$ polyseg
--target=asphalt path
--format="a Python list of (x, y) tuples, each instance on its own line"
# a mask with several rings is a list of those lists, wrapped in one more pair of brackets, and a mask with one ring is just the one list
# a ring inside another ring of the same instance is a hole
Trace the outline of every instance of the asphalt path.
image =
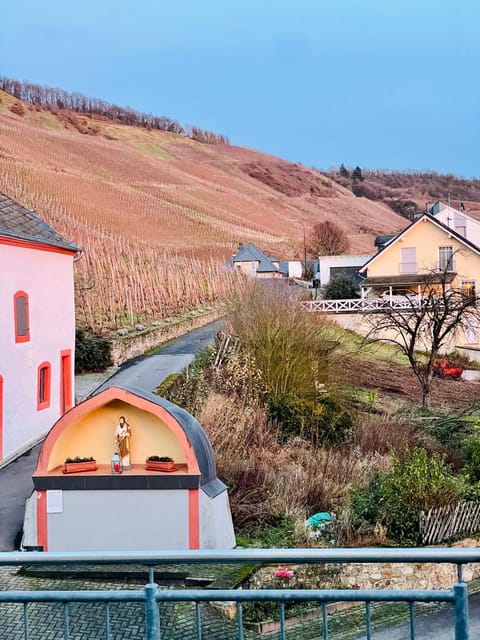
[(184, 370), (186, 366), (192, 362), (196, 354), (211, 344), (214, 340), (216, 335), (223, 327), (223, 320), (218, 320), (193, 331), (161, 347), (152, 355), (138, 357), (124, 363), (114, 375), (108, 380), (108, 384), (115, 383), (119, 385), (126, 384), (140, 388), (147, 391), (153, 391), (167, 377), (173, 373), (178, 373)]
[[(161, 347), (152, 355), (135, 358), (123, 364), (115, 374), (108, 379), (109, 384), (115, 383), (139, 387), (151, 392), (170, 374), (180, 372), (194, 359), (195, 355), (214, 341), (216, 333), (223, 327), (223, 321), (219, 320), (191, 332)], [(20, 545), (26, 499), (30, 496), (33, 490), (32, 476), (35, 470), (41, 445), (38, 445), (0, 470), (0, 551), (12, 551), (18, 549)]]
[[(452, 606), (446, 604), (445, 606), (433, 612), (419, 615), (415, 617), (415, 636), (416, 640), (454, 640), (455, 635), (454, 630), (454, 623)], [(381, 631), (374, 631), (372, 634), (372, 640), (411, 640), (409, 622), (396, 625), (385, 629)], [(480, 592), (469, 596), (469, 636), (471, 639), (480, 637)], [(364, 639), (365, 635), (357, 637), (357, 640)]]

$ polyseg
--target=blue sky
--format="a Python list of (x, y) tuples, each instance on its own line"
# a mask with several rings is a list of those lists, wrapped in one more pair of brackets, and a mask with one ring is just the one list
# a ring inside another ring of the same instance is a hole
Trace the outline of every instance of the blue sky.
[(309, 166), (325, 169), (341, 164), (374, 168), (429, 170), (480, 178), (480, 3), (476, 0), (249, 0), (238, 2), (207, 0), (101, 0), (72, 3), (56, 0), (0, 0), (0, 75), (79, 92), (229, 135), (231, 143), (258, 149)]

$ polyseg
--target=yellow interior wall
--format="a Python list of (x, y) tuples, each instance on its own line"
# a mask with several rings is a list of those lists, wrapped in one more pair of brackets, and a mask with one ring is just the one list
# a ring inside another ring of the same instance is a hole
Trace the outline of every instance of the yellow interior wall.
[(401, 248), (416, 247), (417, 273), (427, 273), (436, 268), (439, 260), (438, 247), (443, 246), (452, 246), (455, 253), (454, 257), (455, 271), (458, 275), (458, 279), (452, 285), (460, 284), (459, 280), (472, 279), (478, 279), (480, 275), (480, 257), (447, 233), (430, 222), (420, 222), (410, 229), (391, 247), (384, 250), (368, 268), (368, 276), (400, 275)]
[(109, 464), (112, 456), (116, 449), (115, 436), (115, 430), (118, 423), (119, 416), (124, 415), (132, 430), (131, 445), (131, 464), (142, 464), (149, 455), (169, 456), (179, 463), (186, 463), (180, 444), (175, 435), (161, 419), (141, 409), (132, 406), (120, 400), (115, 400), (102, 407), (96, 409), (70, 425), (60, 435), (53, 447), (48, 466), (50, 470), (64, 463), (66, 457), (94, 457), (98, 464)]

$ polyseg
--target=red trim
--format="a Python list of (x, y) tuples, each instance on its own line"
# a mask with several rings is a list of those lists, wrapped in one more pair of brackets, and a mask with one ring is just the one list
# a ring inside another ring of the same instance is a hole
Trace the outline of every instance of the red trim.
[[(51, 391), (51, 364), (48, 362), (44, 362), (39, 365), (38, 369), (37, 378), (37, 410), (41, 410), (50, 407)], [(41, 370), (45, 370), (44, 378), (43, 383), (43, 399), (40, 395), (41, 387)]]
[(72, 407), (72, 353), (70, 349), (60, 351), (60, 413), (62, 415)]
[[(29, 298), (27, 293), (23, 291), (17, 291), (14, 295), (14, 318), (15, 340), (16, 343), (21, 343), (30, 341), (30, 332), (29, 309)], [(26, 315), (27, 335), (19, 335), (18, 330), (17, 304), (17, 298), (25, 298), (26, 302)]]
[(159, 418), (169, 427), (176, 437), (183, 451), (188, 473), (201, 474), (194, 450), (180, 424), (165, 408), (138, 396), (126, 390), (115, 387), (111, 387), (75, 406), (57, 421), (48, 434), (41, 449), (35, 473), (39, 475), (48, 473), (50, 456), (55, 445), (62, 432), (78, 419), (100, 407), (104, 406), (114, 400), (121, 400), (133, 406), (146, 411)]
[(0, 374), (0, 460), (4, 459), (3, 458), (3, 378)]
[(47, 515), (47, 509), (46, 490), (39, 490), (37, 493), (37, 503), (36, 507), (37, 513), (37, 545), (43, 546), (43, 551), (48, 551), (48, 538)]
[(199, 507), (199, 489), (190, 489), (188, 495), (188, 508), (189, 530), (189, 549), (199, 549), (200, 545), (199, 532), (200, 528)]
[(35, 249), (37, 250), (51, 252), (70, 255), (79, 253), (82, 249), (69, 249), (57, 247), (50, 245), (12, 238), (9, 238), (4, 236), (0, 236), (0, 244), (15, 246), (25, 248)]

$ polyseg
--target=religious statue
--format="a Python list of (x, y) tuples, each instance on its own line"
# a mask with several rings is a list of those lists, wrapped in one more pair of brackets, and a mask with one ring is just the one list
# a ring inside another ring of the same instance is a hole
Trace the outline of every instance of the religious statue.
[(123, 469), (130, 469), (131, 437), (131, 428), (124, 416), (119, 416), (119, 423), (116, 428), (115, 433), (115, 437), (122, 463)]

